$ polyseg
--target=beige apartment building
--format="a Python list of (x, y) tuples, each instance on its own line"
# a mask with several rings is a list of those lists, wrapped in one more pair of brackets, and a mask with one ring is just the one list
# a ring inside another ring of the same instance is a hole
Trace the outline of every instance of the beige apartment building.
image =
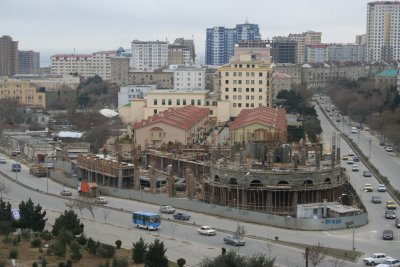
[(46, 104), (45, 91), (41, 92), (34, 86), (30, 82), (15, 80), (11, 80), (6, 78), (0, 79), (0, 98), (5, 98), (18, 100), (19, 104), (26, 105), (33, 108), (39, 108), (46, 109)]
[(249, 108), (253, 108), (261, 106), (265, 106), (270, 107), (272, 104), (271, 80), (272, 76), (272, 71), (270, 65), (259, 59), (253, 54), (242, 54), (237, 58), (233, 58), (229, 63), (218, 68), (219, 88), (219, 99), (230, 103), (229, 109), (230, 117), (236, 117), (240, 113), (242, 109)]
[(306, 45), (319, 44), (321, 43), (322, 32), (321, 32), (308, 31), (300, 34), (289, 34), (289, 38), (297, 42), (297, 64), (301, 64), (305, 63), (305, 49)]
[(213, 125), (212, 121), (210, 121), (208, 117), (209, 109), (190, 105), (185, 107), (175, 108), (170, 108), (158, 114), (156, 114), (133, 124), (133, 128), (135, 131), (135, 144), (139, 147), (143, 148), (148, 145), (159, 148), (163, 143), (166, 144), (170, 142), (183, 144), (184, 145), (190, 145), (200, 143), (204, 138), (205, 134)]

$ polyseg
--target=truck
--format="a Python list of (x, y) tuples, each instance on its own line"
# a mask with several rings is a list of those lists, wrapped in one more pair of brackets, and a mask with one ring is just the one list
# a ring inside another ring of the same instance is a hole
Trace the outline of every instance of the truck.
[(79, 195), (84, 196), (91, 197), (95, 197), (100, 194), (96, 183), (90, 182), (85, 181), (87, 180), (83, 180), (79, 183), (78, 187), (78, 191)]
[(41, 165), (39, 164), (34, 164), (30, 166), (29, 173), (37, 177), (46, 177), (47, 175), (47, 169)]

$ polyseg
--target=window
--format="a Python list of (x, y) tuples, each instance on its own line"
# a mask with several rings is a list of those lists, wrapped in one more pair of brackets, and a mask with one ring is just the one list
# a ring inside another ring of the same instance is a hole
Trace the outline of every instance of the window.
[(155, 109), (153, 110), (154, 114), (157, 114), (157, 109)]
[(251, 88), (251, 92), (254, 92), (254, 88)]
[(186, 99), (183, 99), (183, 105), (186, 105)]
[(233, 100), (236, 100), (237, 98), (237, 96), (235, 94), (233, 97)]
[(229, 80), (225, 80), (225, 84), (229, 84)]
[(193, 98), (191, 101), (191, 105), (195, 105), (195, 100)]
[(166, 102), (165, 99), (162, 99), (162, 105), (164, 106)]
[(225, 76), (229, 76), (229, 72), (225, 72)]
[(242, 84), (242, 80), (238, 80), (238, 84)]
[(238, 103), (238, 107), (240, 108), (241, 107), (241, 103)]
[(263, 84), (261, 79), (260, 81), (259, 79), (259, 83), (260, 85)]
[(197, 100), (197, 105), (201, 106), (201, 100)]
[(237, 92), (237, 88), (233, 88), (233, 92)]
[(259, 100), (262, 100), (262, 96), (259, 96)]
[(180, 104), (180, 99), (177, 99), (176, 101), (176, 105), (179, 106)]
[(233, 103), (233, 107), (236, 107), (236, 103)]
[(157, 99), (154, 99), (153, 102), (154, 106), (155, 105), (159, 104), (157, 103)]
[(225, 88), (225, 92), (229, 92), (229, 88)]
[(262, 72), (259, 72), (259, 77), (262, 77)]
[(249, 98), (252, 100), (254, 100), (254, 96), (253, 95)]
[(251, 103), (251, 107), (254, 107), (254, 103)]
[(172, 105), (172, 100), (170, 99), (168, 99), (168, 105)]
[(249, 107), (249, 103), (246, 103), (246, 107)]
[(247, 94), (246, 96), (246, 100), (249, 100), (249, 96)]
[(229, 96), (227, 94), (225, 97), (225, 100), (229, 100)]

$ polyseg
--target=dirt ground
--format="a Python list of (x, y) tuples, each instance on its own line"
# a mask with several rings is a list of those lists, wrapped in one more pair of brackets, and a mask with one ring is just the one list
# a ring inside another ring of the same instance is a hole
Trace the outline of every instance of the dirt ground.
[[(40, 267), (41, 265), (39, 261), (40, 257), (44, 257), (48, 263), (47, 267), (58, 267), (59, 262), (65, 262), (69, 259), (69, 255), (68, 250), (65, 257), (63, 258), (52, 256), (47, 255), (46, 248), (43, 248), (43, 252), (39, 252), (39, 248), (31, 248), (30, 241), (21, 240), (15, 247), (12, 242), (6, 245), (3, 241), (6, 236), (0, 236), (0, 261), (4, 261), (7, 267), (12, 267), (11, 259), (9, 257), (9, 252), (11, 248), (16, 247), (18, 251), (18, 256), (16, 262), (18, 267), (32, 267), (32, 264), (36, 261)], [(87, 251), (83, 250), (83, 257), (80, 261), (73, 263), (73, 267), (97, 267), (101, 264), (103, 264), (108, 260), (106, 259), (91, 255)], [(126, 257), (129, 263), (129, 267), (142, 267), (142, 264), (134, 264), (131, 259), (131, 250), (124, 249), (116, 249), (115, 257)], [(110, 267), (113, 259), (110, 259)], [(45, 241), (42, 243), (46, 245)]]

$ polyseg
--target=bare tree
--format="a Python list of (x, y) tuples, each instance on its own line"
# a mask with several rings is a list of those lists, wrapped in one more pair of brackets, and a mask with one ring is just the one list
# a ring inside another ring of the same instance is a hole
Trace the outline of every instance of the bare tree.
[(7, 195), (9, 194), (7, 193), (11, 190), (9, 188), (4, 182), (0, 182), (0, 198), (2, 199), (3, 197), (3, 193)]
[(103, 208), (104, 220), (106, 221), (110, 213), (110, 210), (104, 207)]
[(333, 267), (343, 267), (345, 262), (343, 262), (345, 261), (339, 258), (331, 257), (329, 260), (329, 262), (331, 262)]
[(325, 246), (324, 248), (319, 242), (317, 245), (306, 248), (306, 252), (308, 249), (308, 253), (303, 253), (304, 256), (307, 262), (307, 257), (313, 267), (316, 267), (319, 263), (323, 262), (322, 261), (325, 257), (327, 253)]
[(81, 196), (77, 196), (73, 199), (72, 199), (65, 203), (66, 206), (70, 208), (75, 208), (79, 210), (81, 214), (84, 209), (87, 209), (91, 214), (94, 219), (94, 212), (97, 207), (96, 200), (97, 199), (89, 197)]

